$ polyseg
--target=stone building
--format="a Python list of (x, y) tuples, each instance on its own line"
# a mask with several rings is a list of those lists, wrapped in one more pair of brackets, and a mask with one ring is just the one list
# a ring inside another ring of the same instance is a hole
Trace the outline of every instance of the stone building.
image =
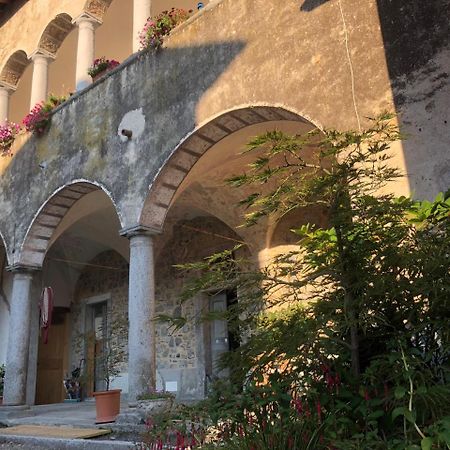
[[(187, 276), (173, 268), (173, 264), (193, 261), (243, 241), (255, 266), (263, 266), (273, 252), (282, 251), (290, 242), (289, 227), (321, 218), (310, 211), (300, 211), (280, 222), (264, 221), (251, 229), (239, 228), (241, 210), (236, 205), (242, 194), (226, 186), (223, 179), (242, 170), (249, 157), (240, 153), (251, 137), (273, 128), (296, 134), (315, 128), (358, 129), (368, 123), (366, 118), (386, 110), (395, 112), (407, 140), (393, 148), (396, 163), (408, 175), (396, 185), (397, 192), (427, 199), (450, 186), (449, 120), (450, 92), (449, 0), (365, 0), (212, 0), (198, 12), (194, 0), (173, 0), (172, 5), (196, 10), (190, 19), (171, 34), (160, 51), (138, 53), (137, 33), (149, 15), (159, 13), (168, 2), (159, 0), (1, 0), (0, 7), (0, 120), (20, 121), (34, 104), (52, 93), (74, 92), (54, 113), (49, 130), (41, 136), (21, 133), (12, 146), (12, 156), (0, 158), (0, 261), (0, 362), (7, 365), (4, 401), (9, 404), (57, 403), (63, 399), (62, 380), (90, 350), (76, 347), (77, 336), (102, 325), (111, 309), (128, 318), (128, 359), (114, 385), (123, 389), (131, 401), (147, 390), (153, 379), (185, 400), (204, 397), (207, 380), (215, 375), (214, 359), (230, 345), (226, 323), (207, 324), (190, 323), (175, 334), (152, 319), (157, 314), (181, 314), (177, 299)], [(43, 285), (53, 287), (55, 307), (48, 345), (39, 339), (38, 304)], [(191, 312), (226, 308), (234, 293), (207, 292), (182, 307)], [(122, 64), (93, 85), (85, 72), (93, 59), (102, 55), (120, 60)], [(91, 388), (102, 389), (101, 380), (95, 380)]]

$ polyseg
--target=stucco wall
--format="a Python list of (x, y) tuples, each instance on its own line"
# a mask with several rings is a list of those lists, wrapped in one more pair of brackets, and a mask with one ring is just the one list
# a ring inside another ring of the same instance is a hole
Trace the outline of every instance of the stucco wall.
[[(54, 115), (51, 128), (45, 136), (18, 143), (13, 159), (1, 160), (0, 209), (4, 212), (0, 220), (0, 228), (16, 261), (28, 227), (39, 208), (57, 188), (75, 179), (95, 180), (108, 189), (115, 201), (124, 227), (137, 225), (152, 180), (178, 143), (198, 126), (227, 111), (243, 105), (281, 105), (309, 119), (316, 125), (344, 129), (357, 127), (355, 108), (364, 126), (365, 118), (385, 109), (402, 112), (401, 127), (405, 133), (413, 131), (413, 139), (397, 149), (397, 160), (409, 174), (408, 182), (417, 197), (430, 197), (450, 183), (447, 152), (449, 91), (448, 86), (448, 37), (442, 34), (442, 24), (420, 35), (429, 45), (417, 46), (417, 53), (424, 52), (431, 60), (420, 59), (414, 73), (391, 72), (386, 55), (387, 44), (379, 14), (383, 12), (375, 0), (364, 2), (353, 0), (308, 1), (242, 0), (237, 7), (233, 0), (216, 1), (173, 34), (162, 51), (135, 57), (109, 77), (71, 100)], [(120, 135), (122, 118), (131, 111), (135, 111), (127, 124), (134, 132), (129, 142)], [(400, 76), (404, 78), (402, 94), (406, 100), (401, 105), (395, 100), (399, 87), (391, 87)], [(423, 78), (431, 68), (439, 80)], [(432, 99), (426, 104), (423, 95), (432, 89)], [(440, 0), (436, 4), (448, 9), (449, 0)], [(436, 47), (433, 32), (442, 38)], [(425, 139), (416, 139), (420, 131)]]

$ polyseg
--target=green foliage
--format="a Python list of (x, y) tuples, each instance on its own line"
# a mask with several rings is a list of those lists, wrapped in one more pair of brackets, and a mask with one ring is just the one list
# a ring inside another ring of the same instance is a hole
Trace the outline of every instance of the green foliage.
[(246, 174), (231, 177), (229, 184), (255, 190), (240, 203), (246, 206), (245, 225), (251, 226), (263, 217), (272, 216), (279, 220), (287, 214), (319, 206), (328, 218), (326, 228), (313, 223), (293, 229), (299, 240), (289, 252), (276, 256), (269, 266), (258, 272), (250, 271), (245, 261), (234, 257), (236, 248), (182, 268), (198, 275), (186, 290), (183, 300), (202, 290), (233, 288), (239, 293), (239, 301), (222, 316), (244, 336), (241, 347), (223, 356), (222, 363), (230, 369), (230, 378), (214, 388), (206, 405), (211, 420), (221, 429), (221, 448), (264, 449), (403, 449), (450, 448), (448, 428), (450, 417), (449, 392), (450, 204), (450, 196), (441, 194), (432, 203), (390, 195), (391, 183), (402, 175), (390, 165), (389, 146), (401, 137), (387, 115), (372, 120), (372, 126), (361, 132), (314, 131), (302, 136), (287, 136), (277, 130), (255, 138), (247, 149), (256, 155)]
[(5, 365), (0, 365), (0, 396), (3, 396), (4, 386), (5, 369)]

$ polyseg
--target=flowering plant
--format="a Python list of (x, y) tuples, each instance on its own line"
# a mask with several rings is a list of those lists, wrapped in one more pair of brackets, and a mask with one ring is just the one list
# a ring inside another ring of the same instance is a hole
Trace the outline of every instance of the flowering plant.
[(187, 11), (183, 9), (173, 8), (169, 11), (164, 11), (155, 17), (148, 19), (142, 30), (139, 34), (139, 37), (141, 50), (149, 48), (160, 48), (163, 42), (164, 37), (170, 34), (171, 30), (181, 23), (188, 19), (192, 10)]
[(11, 146), (15, 139), (15, 136), (20, 132), (20, 127), (18, 124), (11, 122), (6, 122), (2, 125), (0, 125), (0, 155), (4, 156), (8, 155)]
[(106, 59), (106, 58), (102, 56), (102, 57), (95, 59), (92, 65), (92, 66), (89, 67), (88, 71), (88, 75), (92, 77), (93, 78), (100, 74), (101, 73), (107, 70), (110, 70), (118, 66), (120, 63), (119, 61)]
[(49, 124), (52, 110), (58, 106), (66, 100), (66, 96), (56, 96), (52, 94), (45, 102), (41, 102), (35, 105), (32, 109), (23, 120), (23, 124), (26, 130), (32, 132), (39, 134), (41, 134), (45, 131)]

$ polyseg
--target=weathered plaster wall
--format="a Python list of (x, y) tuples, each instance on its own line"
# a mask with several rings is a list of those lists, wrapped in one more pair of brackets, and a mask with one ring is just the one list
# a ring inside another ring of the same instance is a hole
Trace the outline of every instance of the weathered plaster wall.
[(432, 196), (438, 191), (447, 191), (450, 187), (450, 58), (450, 0), (395, 2), (387, 0), (377, 0), (387, 65), (391, 83), (396, 112), (399, 116), (401, 131), (408, 136), (403, 146), (406, 169), (410, 176), (411, 190), (418, 196)]
[[(74, 179), (96, 180), (111, 192), (126, 226), (136, 226), (150, 184), (177, 144), (197, 127), (224, 112), (245, 105), (267, 104), (284, 106), (299, 113), (319, 126), (353, 128), (357, 126), (349, 60), (350, 56), (354, 77), (354, 99), (361, 119), (385, 109), (395, 110), (395, 106), (377, 2), (350, 0), (316, 2), (309, 8), (301, 8), (303, 2), (270, 0), (242, 0), (237, 8), (233, 0), (216, 1), (172, 35), (163, 51), (134, 58), (108, 78), (71, 100), (54, 115), (52, 127), (44, 137), (29, 139), (10, 161), (4, 161), (0, 186), (0, 209), (5, 212), (0, 221), (0, 228), (11, 248), (15, 242), (15, 258), (35, 213), (54, 190)], [(407, 160), (410, 182), (419, 197), (433, 196), (449, 177), (447, 170), (438, 181), (434, 176), (445, 167), (447, 132), (436, 125), (444, 118), (430, 113), (425, 125), (433, 139), (428, 158), (411, 156)], [(406, 81), (405, 95), (415, 106), (409, 109), (411, 114), (422, 106), (413, 98), (431, 88), (428, 80), (424, 80), (422, 88), (418, 80)], [(120, 125), (123, 118), (131, 110), (135, 119), (132, 140), (122, 140)], [(434, 178), (425, 184), (416, 182), (425, 169)], [(448, 61), (442, 58), (438, 64), (441, 72)], [(349, 54), (345, 44), (345, 29), (348, 33)], [(400, 163), (403, 158), (400, 146), (397, 150)], [(429, 64), (437, 64), (434, 60), (422, 67), (424, 74)], [(38, 167), (45, 162), (46, 170)]]
[(0, 68), (2, 68), (10, 56), (17, 50), (24, 50), (28, 56), (37, 48), (42, 34), (49, 22), (59, 14), (64, 13), (68, 14), (73, 18), (77, 17), (83, 10), (85, 0), (28, 0), (17, 12), (8, 18), (8, 20), (1, 24), (0, 53)]

